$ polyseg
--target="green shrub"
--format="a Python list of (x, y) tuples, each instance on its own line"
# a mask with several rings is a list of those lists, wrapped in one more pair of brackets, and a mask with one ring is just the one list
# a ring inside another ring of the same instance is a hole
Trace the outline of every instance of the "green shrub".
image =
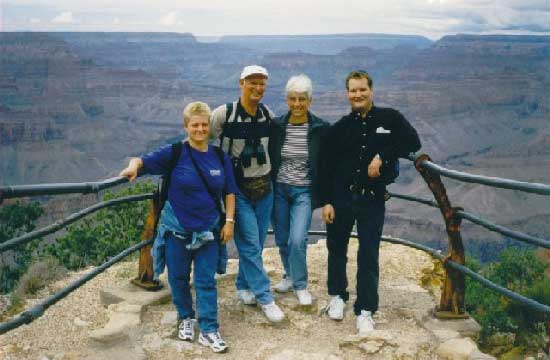
[(509, 317), (506, 311), (507, 300), (502, 296), (487, 288), (478, 282), (467, 278), (466, 287), (466, 310), (479, 322), (482, 327), (481, 336), (481, 340), (483, 341), (492, 335), (498, 332), (514, 332), (517, 328), (517, 324), (513, 319)]
[[(2, 205), (0, 208), (0, 244), (13, 238), (34, 230), (36, 221), (43, 213), (43, 209), (39, 203), (33, 202), (26, 204), (19, 201), (12, 204)], [(0, 262), (0, 292), (7, 293), (11, 291), (15, 286), (18, 280), (28, 267), (41, 239), (35, 239), (29, 243), (19, 246), (13, 250), (3, 253)]]
[[(467, 278), (466, 287), (466, 309), (482, 325), (481, 342), (485, 341), (490, 336), (499, 332), (513, 332), (516, 336), (516, 345), (521, 347), (528, 351), (544, 350), (544, 346), (548, 347), (548, 333), (550, 329), (550, 318), (527, 307), (498, 294), (475, 281)], [(550, 304), (550, 275), (545, 276), (545, 266), (532, 250), (518, 249), (513, 248), (503, 251), (500, 256), (500, 261), (488, 264), (481, 267), (475, 259), (468, 261), (467, 265), (490, 280), (513, 291), (544, 304)]]
[[(47, 253), (58, 259), (62, 265), (69, 269), (77, 269), (91, 265), (99, 265), (108, 259), (140, 241), (141, 234), (143, 230), (145, 221), (150, 205), (150, 201), (143, 201), (120, 204), (116, 206), (100, 210), (94, 216), (90, 216), (67, 228), (67, 233), (47, 249)], [(116, 198), (153, 191), (157, 187), (152, 182), (139, 183), (123, 189), (117, 193), (108, 192), (103, 196), (104, 201)]]
[(535, 254), (532, 250), (522, 250), (511, 248), (501, 253), (499, 262), (493, 265), (489, 275), (491, 280), (500, 284), (516, 292), (523, 292), (532, 286), (535, 282), (539, 281), (543, 278), (545, 266)]
[[(535, 351), (543, 351), (550, 354), (550, 315), (535, 311), (527, 307), (517, 303), (510, 303), (507, 310), (511, 317), (517, 321), (519, 325), (518, 336), (520, 342), (528, 349)], [(525, 296), (545, 305), (550, 305), (550, 275), (533, 284), (533, 286), (526, 290), (524, 294)]]
[(24, 310), (25, 301), (21, 298), (13, 293), (9, 296), (9, 304), (5, 310), (6, 311), (4, 311), (0, 313), (0, 322), (4, 322), (7, 321)]
[(67, 271), (64, 267), (60, 266), (59, 262), (56, 258), (50, 257), (46, 257), (35, 261), (31, 264), (23, 276), (19, 280), (18, 284), (14, 292), (15, 295), (21, 298), (35, 294), (50, 283), (59, 279), (65, 275)]

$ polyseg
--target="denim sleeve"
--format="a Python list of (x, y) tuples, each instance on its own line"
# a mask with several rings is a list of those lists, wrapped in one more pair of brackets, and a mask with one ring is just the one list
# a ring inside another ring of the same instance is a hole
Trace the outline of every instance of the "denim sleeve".
[(155, 175), (161, 175), (165, 173), (168, 169), (169, 164), (172, 152), (171, 144), (163, 146), (160, 148), (143, 156), (142, 158), (143, 164), (143, 170), (147, 173)]
[(161, 224), (159, 224), (156, 238), (155, 239), (153, 245), (151, 249), (151, 254), (153, 261), (153, 270), (155, 278), (158, 278), (164, 271), (166, 261), (165, 260), (165, 240), (164, 236), (167, 230), (166, 227)]
[(225, 185), (225, 192), (228, 194), (234, 194), (238, 193), (238, 189), (236, 183), (233, 171), (233, 167), (230, 159), (228, 155), (224, 153), (224, 163)]

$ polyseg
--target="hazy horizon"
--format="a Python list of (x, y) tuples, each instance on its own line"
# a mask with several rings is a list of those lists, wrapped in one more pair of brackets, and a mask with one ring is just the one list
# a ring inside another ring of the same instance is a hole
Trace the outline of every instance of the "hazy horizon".
[(7, 30), (2, 30), (0, 33), (88, 33), (126, 33), (169, 34), (190, 35), (194, 37), (197, 41), (207, 43), (214, 43), (219, 41), (225, 37), (232, 37), (243, 38), (248, 37), (252, 38), (267, 37), (277, 38), (278, 37), (324, 37), (333, 36), (338, 37), (355, 36), (367, 36), (371, 37), (380, 36), (387, 36), (388, 40), (391, 36), (400, 37), (416, 37), (428, 39), (429, 41), (436, 42), (447, 36), (465, 35), (466, 36), (523, 36), (550, 37), (550, 33), (546, 33), (542, 34), (538, 33), (506, 33), (502, 32), (494, 33), (474, 33), (460, 32), (452, 34), (445, 34), (436, 38), (418, 34), (392, 33), (322, 33), (300, 34), (237, 34), (205, 35), (188, 32), (162, 31), (97, 31), (77, 30), (73, 31), (59, 30)]

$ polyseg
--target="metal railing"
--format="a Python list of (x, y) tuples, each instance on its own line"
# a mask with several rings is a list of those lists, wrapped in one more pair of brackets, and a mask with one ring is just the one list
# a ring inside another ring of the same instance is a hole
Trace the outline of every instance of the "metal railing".
[(393, 197), (439, 208), (444, 220), (449, 240), (449, 254), (442, 259), (446, 270), (446, 277), (440, 301), (439, 310), (436, 314), (442, 317), (448, 317), (459, 316), (465, 312), (465, 281), (464, 274), (468, 276), (494, 291), (534, 310), (550, 314), (550, 306), (536, 302), (490, 281), (465, 266), (465, 254), (460, 232), (461, 220), (465, 219), (492, 231), (538, 247), (550, 248), (550, 241), (509, 229), (503, 226), (495, 224), (465, 211), (458, 207), (452, 207), (440, 176), (443, 176), (464, 182), (473, 183), (499, 188), (515, 190), (542, 195), (550, 195), (550, 185), (517, 181), (508, 179), (471, 174), (445, 168), (432, 162), (428, 155), (420, 155), (412, 154), (407, 158), (414, 162), (416, 168), (426, 182), (433, 194), (436, 201), (405, 195), (390, 193)]
[(120, 261), (134, 252), (152, 244), (155, 239), (150, 239), (150, 240), (139, 243), (123, 251), (106, 262), (92, 270), (79, 279), (73, 282), (64, 288), (60, 290), (55, 294), (29, 309), (24, 311), (16, 317), (6, 322), (0, 324), (0, 335), (16, 328), (22, 325), (30, 323), (44, 314), (45, 310), (67, 296), (73, 291), (82, 286), (107, 269), (111, 266)]
[[(108, 208), (126, 203), (153, 199), (148, 216), (144, 232), (142, 236), (143, 241), (130, 247), (89, 272), (83, 276), (31, 308), (24, 311), (12, 319), (0, 324), (0, 335), (30, 322), (43, 315), (47, 308), (53, 305), (113, 265), (136, 251), (140, 250), (140, 268), (137, 277), (132, 282), (148, 290), (159, 289), (158, 284), (152, 281), (153, 272), (150, 257), (150, 249), (154, 240), (152, 228), (156, 222), (156, 214), (158, 214), (158, 190), (157, 192), (127, 196), (97, 203), (70, 215), (64, 219), (42, 228), (8, 240), (0, 244), (0, 253), (7, 251), (36, 239), (55, 232), (80, 219), (104, 208)], [(0, 204), (3, 199), (42, 195), (52, 195), (82, 193), (82, 194), (95, 193), (128, 182), (125, 177), (117, 177), (98, 182), (76, 183), (42, 184), (4, 187), (0, 187)]]
[(120, 204), (137, 201), (141, 201), (153, 198), (154, 193), (149, 193), (147, 194), (133, 195), (101, 202), (79, 211), (70, 215), (64, 219), (42, 228), (12, 239), (0, 244), (0, 253), (5, 251), (27, 243), (35, 239), (55, 232), (80, 219), (103, 208), (106, 208)]
[[(460, 317), (464, 312), (465, 281), (464, 274), (495, 291), (534, 310), (550, 314), (550, 307), (523, 296), (492, 282), (464, 266), (465, 257), (460, 230), (461, 219), (465, 219), (493, 231), (533, 245), (550, 248), (550, 241), (512, 230), (492, 223), (458, 208), (452, 207), (446, 193), (440, 175), (461, 181), (486, 185), (500, 188), (511, 189), (543, 195), (550, 195), (550, 185), (522, 182), (512, 180), (471, 174), (447, 169), (432, 162), (428, 156), (410, 154), (409, 159), (413, 162), (433, 193), (436, 201), (408, 195), (389, 193), (395, 198), (419, 203), (439, 209), (444, 219), (449, 240), (449, 253), (445, 256), (438, 251), (427, 246), (403, 239), (383, 236), (381, 240), (414, 248), (428, 253), (443, 262), (446, 269), (446, 276), (437, 314), (443, 317)], [(32, 240), (57, 231), (70, 224), (100, 209), (114, 206), (124, 203), (152, 199), (151, 208), (149, 212), (141, 242), (127, 249), (44, 301), (23, 312), (12, 320), (0, 324), (0, 334), (31, 322), (43, 314), (46, 309), (114, 264), (135, 251), (140, 250), (140, 255), (138, 275), (132, 282), (148, 290), (158, 289), (158, 285), (152, 279), (153, 274), (150, 250), (160, 209), (158, 191), (154, 193), (140, 194), (101, 202), (72, 214), (66, 218), (50, 225), (9, 240), (0, 245), (0, 254)], [(0, 187), (0, 204), (3, 199), (42, 195), (53, 195), (77, 193), (95, 193), (127, 182), (127, 178), (117, 177), (98, 182), (30, 185)], [(326, 231), (310, 230), (309, 235), (326, 235)], [(352, 237), (358, 236), (353, 232)]]
[(29, 196), (50, 195), (71, 194), (78, 193), (82, 194), (97, 193), (102, 190), (106, 189), (128, 182), (128, 179), (123, 177), (116, 177), (97, 182), (73, 183), (38, 184), (0, 187), (0, 205), (4, 199), (24, 197)]

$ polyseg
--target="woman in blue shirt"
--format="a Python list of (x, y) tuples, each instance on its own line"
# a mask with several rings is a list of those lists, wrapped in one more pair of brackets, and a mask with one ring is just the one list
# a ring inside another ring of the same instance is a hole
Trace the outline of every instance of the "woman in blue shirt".
[[(231, 163), (227, 155), (223, 153), (223, 164), (217, 149), (208, 144), (210, 109), (206, 103), (194, 102), (186, 106), (183, 113), (184, 126), (189, 138), (184, 144), (181, 154), (172, 172), (167, 201), (163, 209), (159, 227), (165, 241), (166, 264), (168, 271), (168, 278), (172, 291), (172, 299), (178, 313), (178, 337), (183, 340), (194, 341), (195, 316), (189, 282), (192, 264), (194, 261), (194, 283), (198, 313), (199, 343), (210, 348), (215, 352), (226, 352), (227, 345), (220, 335), (217, 312), (217, 292), (215, 276), (219, 255), (219, 241), (224, 244), (233, 237), (236, 186)], [(119, 176), (127, 176), (132, 182), (141, 168), (146, 173), (157, 175), (165, 174), (169, 171), (173, 145), (167, 145), (140, 158), (131, 159), (128, 167), (121, 172)], [(220, 230), (220, 219), (219, 202), (225, 193), (226, 222)]]

